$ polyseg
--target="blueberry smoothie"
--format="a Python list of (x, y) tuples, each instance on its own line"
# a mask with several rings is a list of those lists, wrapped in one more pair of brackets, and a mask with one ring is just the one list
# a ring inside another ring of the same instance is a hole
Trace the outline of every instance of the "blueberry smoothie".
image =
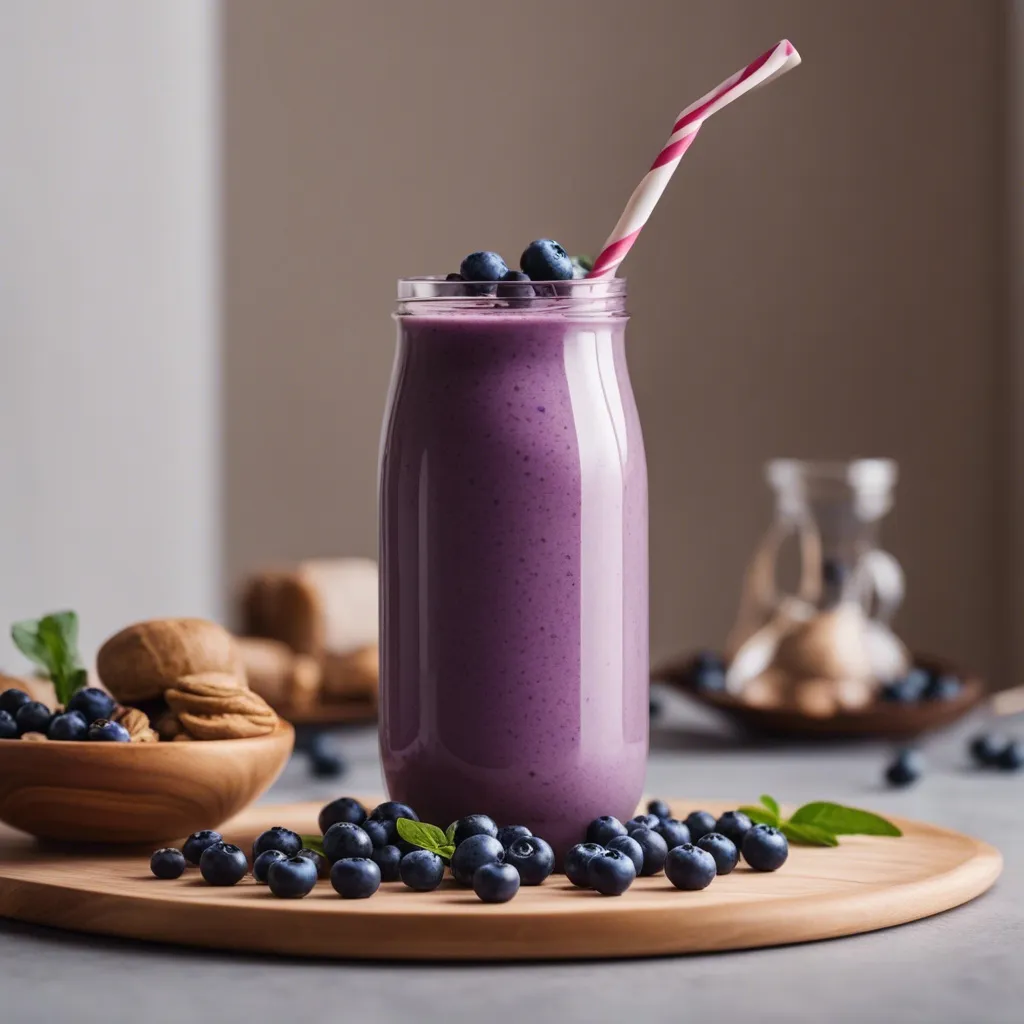
[(588, 821), (602, 814), (631, 817), (643, 788), (648, 741), (648, 599), (646, 466), (640, 425), (626, 367), (624, 281), (594, 286), (584, 281), (566, 282), (533, 298), (444, 294), (410, 281), (398, 311), (398, 347), (382, 442), (380, 472), (381, 636), (382, 667), (381, 748), (389, 794), (441, 827), (469, 813), (487, 813), (501, 824), (524, 824), (562, 853), (581, 838)]

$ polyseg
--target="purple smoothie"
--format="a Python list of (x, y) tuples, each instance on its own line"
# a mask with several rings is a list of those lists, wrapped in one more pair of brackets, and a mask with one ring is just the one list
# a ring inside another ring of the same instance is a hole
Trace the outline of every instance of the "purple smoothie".
[(625, 317), (620, 296), (609, 311), (577, 314), (575, 298), (537, 309), (485, 308), (399, 315), (398, 349), (383, 439), (380, 470), (382, 679), (381, 751), (390, 796), (415, 806), (421, 817), (442, 827), (466, 813), (489, 813), (501, 824), (525, 824), (561, 851), (581, 839), (586, 824), (601, 813), (630, 818), (643, 790), (648, 741), (648, 627), (646, 466), (640, 427), (625, 360)]

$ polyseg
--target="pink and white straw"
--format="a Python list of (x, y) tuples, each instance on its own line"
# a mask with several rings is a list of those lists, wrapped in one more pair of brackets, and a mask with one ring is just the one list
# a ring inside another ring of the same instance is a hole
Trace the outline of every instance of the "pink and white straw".
[(629, 251), (660, 198), (683, 155), (692, 143), (705, 120), (741, 96), (777, 77), (799, 64), (801, 59), (794, 46), (788, 40), (784, 40), (681, 112), (665, 145), (630, 198), (619, 220), (594, 263), (588, 278), (605, 278), (613, 275)]

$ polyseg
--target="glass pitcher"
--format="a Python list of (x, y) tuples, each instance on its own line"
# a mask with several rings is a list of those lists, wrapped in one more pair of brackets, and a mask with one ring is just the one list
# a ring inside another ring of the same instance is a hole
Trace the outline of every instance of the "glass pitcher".
[[(827, 462), (780, 459), (768, 462), (765, 475), (776, 496), (776, 517), (756, 552), (746, 576), (737, 621), (727, 642), (727, 690), (751, 702), (767, 705), (788, 703), (799, 691), (803, 698), (817, 694), (823, 713), (868, 703), (881, 683), (904, 675), (910, 664), (909, 653), (888, 625), (903, 599), (904, 577), (896, 558), (877, 547), (879, 523), (892, 506), (897, 464), (885, 459)], [(795, 540), (799, 558), (796, 587), (790, 593), (780, 588), (777, 581), (780, 558), (786, 543)]]

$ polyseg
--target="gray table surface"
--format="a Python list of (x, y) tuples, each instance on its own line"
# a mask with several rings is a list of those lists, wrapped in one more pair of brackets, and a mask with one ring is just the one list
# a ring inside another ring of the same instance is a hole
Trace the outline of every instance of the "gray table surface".
[[(982, 774), (969, 769), (963, 743), (977, 721), (927, 745), (931, 773), (912, 790), (892, 792), (879, 784), (886, 746), (743, 746), (705, 714), (671, 697), (653, 737), (647, 789), (652, 794), (747, 800), (766, 790), (788, 802), (822, 798), (844, 801), (952, 827), (991, 841), (1005, 854), (1005, 873), (990, 893), (960, 909), (900, 928), (826, 942), (747, 952), (631, 961), (538, 965), (403, 965), (315, 962), (217, 953), (102, 939), (0, 920), (0, 1020), (12, 1024), (186, 1022), (210, 1017), (226, 1022), (341, 1020), (371, 1023), (396, 1021), (493, 1022), (520, 1019), (532, 1024), (634, 1020), (650, 1024), (661, 1021), (916, 1022), (1010, 1022), (1024, 1019), (1024, 776)], [(377, 792), (381, 782), (373, 732), (367, 729), (343, 733), (339, 738), (352, 767), (341, 784), (310, 781), (303, 763), (295, 759), (265, 799), (274, 802), (334, 797), (342, 791)]]

